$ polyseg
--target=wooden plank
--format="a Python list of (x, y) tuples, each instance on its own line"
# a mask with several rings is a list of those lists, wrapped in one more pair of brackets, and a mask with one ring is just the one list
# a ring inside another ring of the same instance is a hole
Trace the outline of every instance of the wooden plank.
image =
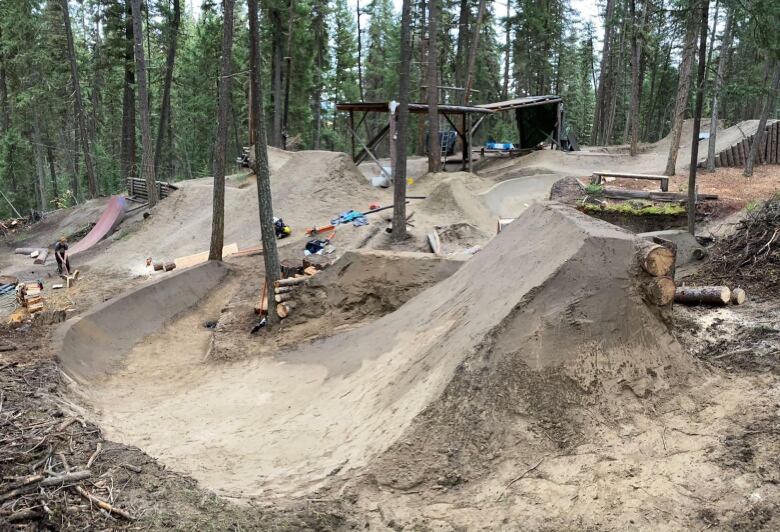
[[(177, 268), (187, 268), (207, 261), (209, 253), (207, 250), (203, 252), (183, 257), (175, 258), (174, 263)], [(224, 258), (225, 258), (238, 252), (238, 244), (233, 243), (223, 247), (222, 253)]]
[(778, 127), (780, 127), (780, 122), (775, 122), (772, 126), (770, 130), (769, 159), (769, 163), (776, 164), (778, 161), (777, 147), (778, 131)]

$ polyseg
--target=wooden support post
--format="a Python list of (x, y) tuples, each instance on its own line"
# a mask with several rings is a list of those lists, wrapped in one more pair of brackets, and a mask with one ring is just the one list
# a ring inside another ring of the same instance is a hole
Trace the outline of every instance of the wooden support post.
[(395, 109), (397, 106), (397, 102), (391, 102), (389, 104), (389, 149), (391, 170), (391, 174), (394, 178), (396, 174), (397, 155), (396, 150), (397, 131), (396, 133), (396, 118)]
[[(467, 170), (469, 163), (467, 159), (467, 151), (470, 151), (470, 145), (465, 138), (462, 141), (462, 152), (463, 156), (461, 170)], [(461, 121), (462, 125), (462, 131), (464, 132), (464, 136), (468, 136), (467, 121), (467, 114), (463, 113)]]
[(561, 150), (561, 139), (562, 123), (561, 125), (562, 119), (562, 102), (559, 102), (557, 106), (557, 111), (556, 134), (556, 139), (557, 149)]
[(471, 124), (472, 120), (472, 116), (469, 114), (467, 117), (468, 129), (466, 129), (467, 134), (466, 147), (466, 151), (468, 159), (468, 169), (469, 173), (473, 173), (472, 154), (472, 129)]
[(356, 157), (355, 148), (355, 144), (354, 121), (354, 111), (350, 109), (349, 114), (349, 122), (348, 126), (351, 133), (350, 137), (351, 143), (351, 155), (354, 162), (356, 162), (355, 157)]

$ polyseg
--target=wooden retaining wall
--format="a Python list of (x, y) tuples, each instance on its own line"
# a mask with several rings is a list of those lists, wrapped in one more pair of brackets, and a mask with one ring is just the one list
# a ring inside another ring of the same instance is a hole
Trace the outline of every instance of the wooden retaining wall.
[[(777, 121), (772, 124), (768, 125), (757, 154), (756, 164), (780, 164), (780, 121)], [(743, 167), (747, 159), (755, 135), (750, 137), (717, 153), (715, 159), (715, 167)], [(707, 162), (699, 164), (705, 166)]]
[[(146, 181), (139, 178), (128, 177), (126, 181), (127, 189), (130, 197), (137, 197), (145, 199), (143, 200), (148, 200)], [(158, 197), (161, 199), (168, 197), (173, 191), (177, 190), (177, 187), (165, 182), (157, 181)]]

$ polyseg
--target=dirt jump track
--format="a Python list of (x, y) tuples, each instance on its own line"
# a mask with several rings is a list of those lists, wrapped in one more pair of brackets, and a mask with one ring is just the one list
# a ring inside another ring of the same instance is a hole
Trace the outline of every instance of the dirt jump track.
[[(207, 361), (211, 332), (202, 326), (203, 317), (220, 310), (231, 281), (220, 266), (208, 264), (182, 272), (111, 301), (77, 321), (65, 324), (60, 355), (65, 371), (78, 381), (77, 390), (109, 437), (144, 449), (170, 467), (187, 473), (218, 493), (239, 498), (310, 493), (314, 489), (367, 472), (388, 486), (413, 486), (428, 478), (479, 477), (485, 454), (504, 447), (520, 453), (534, 423), (553, 423), (552, 438), (570, 438), (586, 404), (617, 411), (636, 407), (637, 398), (648, 398), (689, 380), (696, 365), (668, 331), (656, 307), (648, 306), (640, 296), (635, 235), (555, 203), (536, 203), (451, 276), (412, 298), (399, 309), (362, 327), (270, 355), (221, 365)], [(461, 448), (457, 460), (440, 449)], [(118, 354), (104, 360), (108, 345)], [(509, 428), (527, 436), (509, 438)]]

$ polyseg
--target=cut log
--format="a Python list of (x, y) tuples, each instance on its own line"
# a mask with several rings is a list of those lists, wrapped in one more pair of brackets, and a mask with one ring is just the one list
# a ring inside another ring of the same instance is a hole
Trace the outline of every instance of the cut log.
[(320, 271), (315, 268), (316, 267), (310, 266), (303, 270), (304, 274), (311, 276), (315, 275)]
[(652, 276), (659, 277), (669, 276), (674, 266), (676, 257), (673, 251), (667, 247), (651, 242), (644, 240), (639, 240), (636, 245), (637, 247), (637, 258), (642, 269)]
[(176, 263), (174, 262), (168, 262), (163, 265), (163, 267), (164, 271), (168, 272), (176, 268)]
[(41, 251), (36, 249), (29, 254), (30, 257), (35, 259), (36, 258), (39, 256), (40, 252)]
[(652, 239), (653, 242), (666, 248), (672, 253), (675, 258), (675, 260), (671, 267), (670, 271), (667, 275), (673, 279), (675, 278), (676, 268), (677, 259), (678, 247), (676, 243), (670, 240), (662, 238), (658, 236), (654, 236)]
[(288, 301), (292, 298), (292, 295), (288, 293), (284, 293), (280, 294), (276, 294), (274, 300), (278, 303)]
[(738, 305), (742, 305), (746, 300), (746, 293), (744, 289), (740, 288), (736, 288), (731, 291), (731, 296), (730, 300), (732, 304)]
[(694, 287), (684, 286), (676, 288), (675, 298), (675, 302), (688, 305), (708, 304), (711, 305), (725, 305), (729, 303), (731, 296), (731, 290), (726, 286), (708, 286)]
[(302, 275), (302, 277), (297, 277), (277, 280), (274, 284), (275, 288), (283, 286), (289, 286), (299, 284), (303, 282), (309, 278)]
[(46, 261), (49, 254), (49, 253), (48, 249), (44, 248), (39, 251), (39, 252), (38, 256), (34, 259), (34, 264), (45, 264)]
[(29, 255), (34, 252), (37, 248), (15, 248), (14, 253), (16, 254)]
[(289, 301), (282, 303), (278, 303), (276, 307), (277, 311), (277, 315), (281, 318), (285, 318), (289, 316), (291, 310), (297, 307), (294, 301)]
[(297, 285), (294, 285), (290, 286), (285, 286), (275, 287), (274, 291), (276, 295), (277, 294), (282, 294), (294, 291), (297, 287)]
[(676, 286), (672, 277), (653, 277), (646, 280), (642, 285), (644, 294), (646, 298), (649, 302), (658, 306), (665, 306), (671, 304), (675, 299), (675, 294)]
[(164, 267), (164, 264), (161, 262), (155, 262), (153, 265), (154, 272), (155, 271), (162, 271)]
[[(660, 192), (642, 191), (614, 188), (603, 188), (602, 195), (607, 198), (618, 199), (644, 199), (662, 202), (674, 202), (687, 203), (687, 195), (678, 193), (668, 192)], [(718, 196), (714, 194), (709, 194), (699, 193), (697, 197), (699, 201), (708, 200), (717, 200)]]

